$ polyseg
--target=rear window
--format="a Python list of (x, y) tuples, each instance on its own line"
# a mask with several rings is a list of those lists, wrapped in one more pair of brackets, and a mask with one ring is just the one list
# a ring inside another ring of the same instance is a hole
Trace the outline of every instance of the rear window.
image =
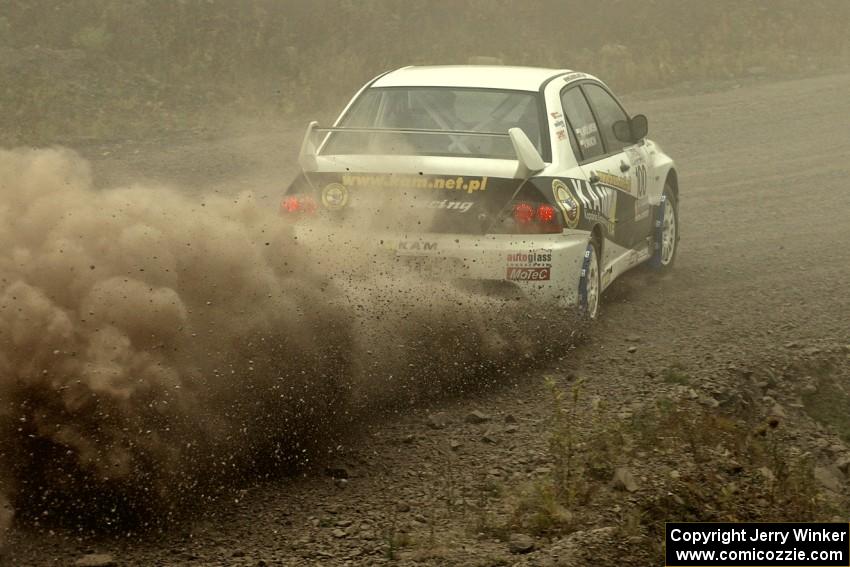
[(474, 132), (506, 134), (509, 128), (518, 127), (523, 130), (541, 154), (545, 156), (540, 120), (539, 98), (536, 93), (487, 89), (423, 88), (393, 88), (369, 88), (357, 98), (338, 126), (354, 128), (441, 130), (447, 133), (432, 133), (336, 132), (331, 134), (321, 153), (326, 154), (381, 154), (453, 156), (516, 159), (509, 137), (479, 136), (456, 132)]

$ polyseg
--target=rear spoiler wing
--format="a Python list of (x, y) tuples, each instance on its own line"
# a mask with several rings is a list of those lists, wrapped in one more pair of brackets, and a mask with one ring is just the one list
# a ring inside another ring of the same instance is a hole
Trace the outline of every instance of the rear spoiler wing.
[(545, 167), (545, 163), (537, 150), (521, 128), (510, 128), (507, 133), (472, 131), (461, 131), (434, 129), (399, 129), (356, 127), (320, 127), (315, 120), (309, 124), (301, 145), (299, 156), (299, 164), (305, 172), (314, 171), (318, 168), (316, 158), (319, 147), (315, 144), (314, 134), (329, 134), (335, 132), (390, 134), (408, 134), (445, 135), (461, 137), (491, 137), (509, 138), (514, 148), (518, 163), (517, 177), (527, 178), (531, 173), (539, 172)]

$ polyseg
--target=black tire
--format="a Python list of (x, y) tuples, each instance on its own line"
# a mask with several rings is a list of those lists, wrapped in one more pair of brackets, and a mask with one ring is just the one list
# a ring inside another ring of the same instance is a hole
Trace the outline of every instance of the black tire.
[(650, 264), (656, 271), (663, 272), (669, 271), (674, 265), (678, 249), (680, 225), (678, 211), (678, 205), (675, 193), (669, 184), (665, 184), (660, 204), (655, 209), (654, 233), (653, 237), (654, 245), (653, 255)]
[(579, 309), (579, 314), (582, 319), (593, 320), (598, 317), (601, 291), (601, 277), (599, 247), (595, 241), (591, 239), (588, 243), (584, 256), (578, 287)]

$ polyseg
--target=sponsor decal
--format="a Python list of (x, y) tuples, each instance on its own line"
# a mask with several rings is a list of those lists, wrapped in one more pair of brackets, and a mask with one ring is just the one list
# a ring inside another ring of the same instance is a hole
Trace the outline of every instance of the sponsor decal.
[(537, 249), (524, 252), (509, 253), (507, 256), (506, 279), (510, 281), (545, 281), (550, 280), (551, 274), (551, 269), (552, 253), (551, 249)]
[(350, 174), (342, 174), (342, 186), (370, 187), (405, 188), (448, 190), (462, 191), (469, 194), (487, 189), (488, 176), (470, 178), (462, 176), (453, 177), (441, 176), (409, 175)]
[(595, 122), (593, 122), (574, 129), (575, 134), (581, 148), (584, 149), (591, 148), (595, 146), (599, 143), (596, 135), (598, 130)]
[(599, 184), (615, 188), (631, 194), (631, 179), (627, 177), (623, 177), (603, 171), (596, 171), (595, 174), (599, 179)]
[(647, 189), (647, 170), (645, 165), (641, 162), (641, 163), (634, 167), (634, 173), (636, 181), (637, 189), (637, 196), (639, 199), (645, 197)]
[(588, 77), (587, 73), (577, 72), (572, 72), (567, 74), (562, 78), (566, 82), (570, 82), (579, 79)]
[(555, 112), (551, 112), (550, 115), (553, 119), (558, 119), (563, 117), (563, 116), (560, 112), (554, 111)]
[(348, 191), (346, 187), (338, 183), (331, 183), (323, 188), (321, 192), (321, 200), (322, 204), (326, 209), (333, 210), (338, 210), (343, 208), (347, 205), (349, 197)]
[(632, 165), (636, 165), (644, 162), (643, 158), (642, 153), (633, 146), (629, 146), (623, 149)]
[(553, 127), (565, 127), (566, 125), (564, 120), (559, 120), (553, 123)]
[(556, 131), (557, 141), (561, 141), (565, 140), (567, 136), (566, 133), (564, 129), (560, 129)]
[(648, 174), (643, 154), (633, 146), (629, 146), (624, 149), (628, 160), (632, 167), (633, 176), (637, 190), (636, 191), (638, 199), (646, 196)]
[(471, 201), (462, 201), (436, 200), (428, 202), (425, 208), (434, 209), (440, 209), (458, 211), (465, 214), (475, 203)]
[(438, 243), (434, 242), (412, 241), (399, 241), (397, 245), (397, 251), (437, 251)]
[(538, 265), (547, 267), (551, 267), (552, 254), (550, 249), (542, 249), (538, 250), (529, 250), (528, 252), (510, 253), (507, 256), (507, 263), (517, 263), (533, 265)]
[(510, 281), (546, 281), (550, 280), (551, 274), (551, 268), (510, 267), (507, 267), (506, 279)]
[(603, 224), (609, 235), (613, 236), (615, 232), (617, 191), (606, 186), (592, 185), (583, 180), (575, 179), (569, 179), (574, 193), (582, 207), (582, 215), (585, 219)]
[(578, 200), (572, 195), (567, 186), (561, 179), (553, 179), (552, 184), (553, 195), (560, 208), (564, 218), (565, 223), (568, 228), (573, 229), (577, 227), (580, 219), (580, 206)]
[(581, 139), (579, 142), (580, 146), (583, 150), (594, 147), (598, 144), (598, 140), (596, 136), (592, 136)]

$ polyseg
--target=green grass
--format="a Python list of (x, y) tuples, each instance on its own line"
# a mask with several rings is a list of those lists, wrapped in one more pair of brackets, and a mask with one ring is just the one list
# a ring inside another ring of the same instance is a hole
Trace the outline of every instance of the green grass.
[(680, 366), (673, 365), (662, 372), (662, 378), (664, 382), (668, 384), (687, 385), (691, 383), (691, 378), (687, 373), (683, 372)]

